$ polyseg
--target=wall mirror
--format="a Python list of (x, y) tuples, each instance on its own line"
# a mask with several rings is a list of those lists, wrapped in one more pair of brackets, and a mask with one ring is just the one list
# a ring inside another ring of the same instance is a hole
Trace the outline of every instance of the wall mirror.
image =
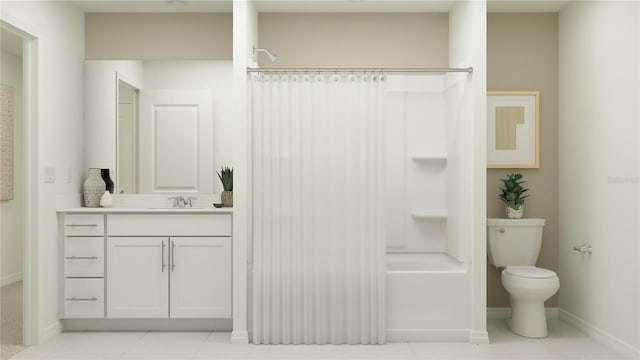
[(232, 65), (229, 61), (119, 61), (87, 61), (87, 148), (88, 166), (111, 169), (116, 192), (120, 194), (134, 194), (215, 193), (222, 191), (214, 171), (222, 165), (230, 165), (232, 158), (230, 136)]

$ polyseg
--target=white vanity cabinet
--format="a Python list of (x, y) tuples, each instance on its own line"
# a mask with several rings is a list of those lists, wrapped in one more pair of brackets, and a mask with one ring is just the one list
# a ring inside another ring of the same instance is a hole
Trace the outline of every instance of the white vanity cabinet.
[(175, 318), (231, 318), (231, 237), (171, 237), (170, 266), (170, 317)]
[(85, 210), (91, 214), (63, 214), (61, 218), (65, 230), (63, 243), (65, 256), (63, 263), (65, 305), (62, 309), (62, 319), (103, 319), (107, 320), (140, 319), (231, 319), (232, 295), (232, 240), (231, 236), (232, 222), (230, 212), (164, 211), (128, 211), (105, 208), (101, 214), (96, 210)]
[(107, 216), (107, 318), (231, 318), (231, 215), (188, 214), (115, 214)]
[(107, 241), (108, 264), (107, 285), (107, 317), (114, 318), (231, 318), (231, 237), (109, 237)]
[(169, 279), (167, 265), (169, 260), (168, 253), (169, 237), (108, 237), (107, 242), (107, 317), (112, 318), (167, 318), (169, 302)]
[(104, 318), (104, 214), (69, 214), (64, 216), (63, 227), (63, 274), (62, 284), (64, 288), (61, 306), (64, 318)]

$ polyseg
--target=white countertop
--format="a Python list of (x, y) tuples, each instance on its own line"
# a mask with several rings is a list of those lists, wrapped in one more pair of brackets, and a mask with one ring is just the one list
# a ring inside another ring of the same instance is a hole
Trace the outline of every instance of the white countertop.
[(93, 207), (82, 207), (62, 209), (57, 210), (58, 213), (170, 213), (174, 214), (179, 213), (209, 213), (214, 214), (218, 213), (225, 214), (233, 214), (233, 208), (228, 207), (216, 208), (212, 207), (173, 208), (141, 208), (117, 207), (113, 208)]

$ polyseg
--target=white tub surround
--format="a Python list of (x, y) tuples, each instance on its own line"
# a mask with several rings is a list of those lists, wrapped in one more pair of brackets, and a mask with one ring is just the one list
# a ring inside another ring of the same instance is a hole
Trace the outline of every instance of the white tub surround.
[(462, 165), (462, 154), (458, 137), (465, 120), (459, 106), (462, 100), (466, 86), (464, 81), (466, 74), (450, 73), (445, 75), (411, 76), (389, 75), (385, 91), (383, 124), (384, 130), (384, 215), (387, 252), (394, 253), (436, 252), (449, 254), (459, 261), (467, 262), (468, 257), (469, 239), (460, 232), (462, 197), (465, 181)]
[(465, 211), (471, 174), (465, 168), (470, 156), (460, 136), (472, 120), (462, 105), (469, 87), (467, 74), (450, 73), (445, 75), (415, 76), (388, 76), (384, 122), (385, 164), (385, 224), (387, 255), (386, 262), (386, 338), (391, 341), (476, 341), (472, 330), (471, 307), (472, 290), (470, 257), (471, 239), (464, 228), (469, 218)]
[(471, 336), (470, 323), (471, 305), (469, 301), (471, 291), (469, 266), (444, 253), (425, 253), (421, 254), (387, 254), (386, 291), (386, 340), (395, 342), (450, 341), (468, 342)]
[(468, 272), (468, 264), (461, 262), (454, 258), (444, 253), (405, 253), (401, 254), (386, 254), (386, 266), (387, 274), (392, 273), (428, 273), (432, 274), (437, 273), (445, 274), (458, 273), (464, 273)]
[(60, 269), (60, 315), (65, 330), (164, 330), (169, 329), (192, 330), (231, 330), (231, 234), (232, 210), (210, 208), (78, 208), (59, 211), (61, 264)]

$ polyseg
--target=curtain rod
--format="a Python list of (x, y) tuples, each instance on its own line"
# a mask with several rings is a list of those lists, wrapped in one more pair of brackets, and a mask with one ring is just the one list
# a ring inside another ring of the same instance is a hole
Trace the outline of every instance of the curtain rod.
[(373, 72), (392, 73), (434, 73), (457, 72), (473, 73), (473, 67), (463, 68), (255, 68), (247, 67), (247, 73), (267, 73), (290, 72), (335, 73)]

